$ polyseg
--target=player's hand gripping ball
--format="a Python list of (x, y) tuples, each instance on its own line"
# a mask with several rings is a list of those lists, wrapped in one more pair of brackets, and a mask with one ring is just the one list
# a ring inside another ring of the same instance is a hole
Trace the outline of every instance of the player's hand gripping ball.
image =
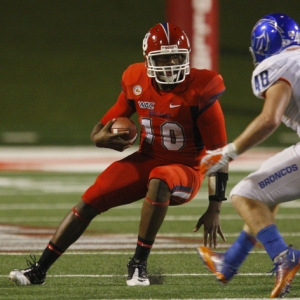
[(128, 140), (134, 143), (137, 137), (138, 130), (134, 122), (130, 119), (126, 117), (118, 117), (111, 127), (111, 133), (118, 133), (126, 131), (130, 132), (126, 135), (123, 135), (122, 138), (123, 139), (127, 141)]

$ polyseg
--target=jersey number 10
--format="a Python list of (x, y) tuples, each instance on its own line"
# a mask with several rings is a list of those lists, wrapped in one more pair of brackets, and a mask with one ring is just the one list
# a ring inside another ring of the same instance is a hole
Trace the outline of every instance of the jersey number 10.
[[(162, 141), (162, 146), (168, 150), (175, 151), (177, 151), (183, 148), (185, 143), (184, 132), (183, 128), (177, 123), (175, 122), (167, 121), (160, 126), (160, 134)], [(142, 118), (142, 126), (143, 126), (146, 133), (145, 141), (149, 144), (153, 144), (155, 135), (153, 133), (152, 119), (144, 118)]]

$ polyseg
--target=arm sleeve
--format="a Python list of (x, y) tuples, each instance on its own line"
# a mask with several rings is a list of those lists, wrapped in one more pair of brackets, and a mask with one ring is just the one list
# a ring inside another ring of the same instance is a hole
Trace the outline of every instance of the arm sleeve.
[(131, 116), (135, 111), (133, 107), (131, 106), (130, 105), (123, 92), (121, 92), (118, 98), (116, 103), (107, 111), (100, 121), (104, 126), (106, 123), (114, 118), (119, 117), (121, 116), (130, 118)]
[(202, 93), (201, 99), (199, 103), (199, 109), (200, 111), (205, 109), (217, 100), (225, 90), (225, 87), (223, 79), (221, 75), (214, 72), (210, 72), (210, 75), (209, 80), (206, 85)]
[(197, 124), (201, 134), (206, 149), (210, 150), (214, 150), (218, 148), (222, 147), (227, 144), (227, 139), (225, 121), (222, 109), (218, 100), (217, 100), (207, 109), (199, 116), (197, 120)]

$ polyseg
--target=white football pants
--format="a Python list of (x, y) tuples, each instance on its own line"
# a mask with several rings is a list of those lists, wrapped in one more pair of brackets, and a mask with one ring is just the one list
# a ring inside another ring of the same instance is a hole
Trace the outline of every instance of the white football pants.
[(300, 199), (300, 142), (280, 152), (264, 161), (258, 170), (250, 174), (242, 180), (231, 190), (230, 197), (234, 195), (240, 195), (252, 199), (261, 201), (270, 207), (280, 203), (286, 202), (298, 199)]

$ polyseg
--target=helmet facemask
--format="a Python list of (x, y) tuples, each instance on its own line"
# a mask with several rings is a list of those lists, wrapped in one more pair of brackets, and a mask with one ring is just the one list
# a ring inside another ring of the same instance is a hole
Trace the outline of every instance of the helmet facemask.
[[(148, 76), (154, 78), (158, 83), (163, 84), (176, 84), (181, 82), (185, 80), (185, 76), (189, 74), (190, 72), (189, 55), (189, 51), (186, 49), (177, 49), (177, 45), (173, 45), (175, 49), (171, 50), (172, 49), (165, 50), (153, 51), (149, 53), (146, 57), (147, 71)], [(180, 63), (176, 64), (171, 64), (169, 63), (164, 65), (160, 64), (159, 66), (157, 62), (159, 58), (162, 58), (162, 56), (167, 56), (172, 58), (166, 59), (166, 61), (176, 60)]]

